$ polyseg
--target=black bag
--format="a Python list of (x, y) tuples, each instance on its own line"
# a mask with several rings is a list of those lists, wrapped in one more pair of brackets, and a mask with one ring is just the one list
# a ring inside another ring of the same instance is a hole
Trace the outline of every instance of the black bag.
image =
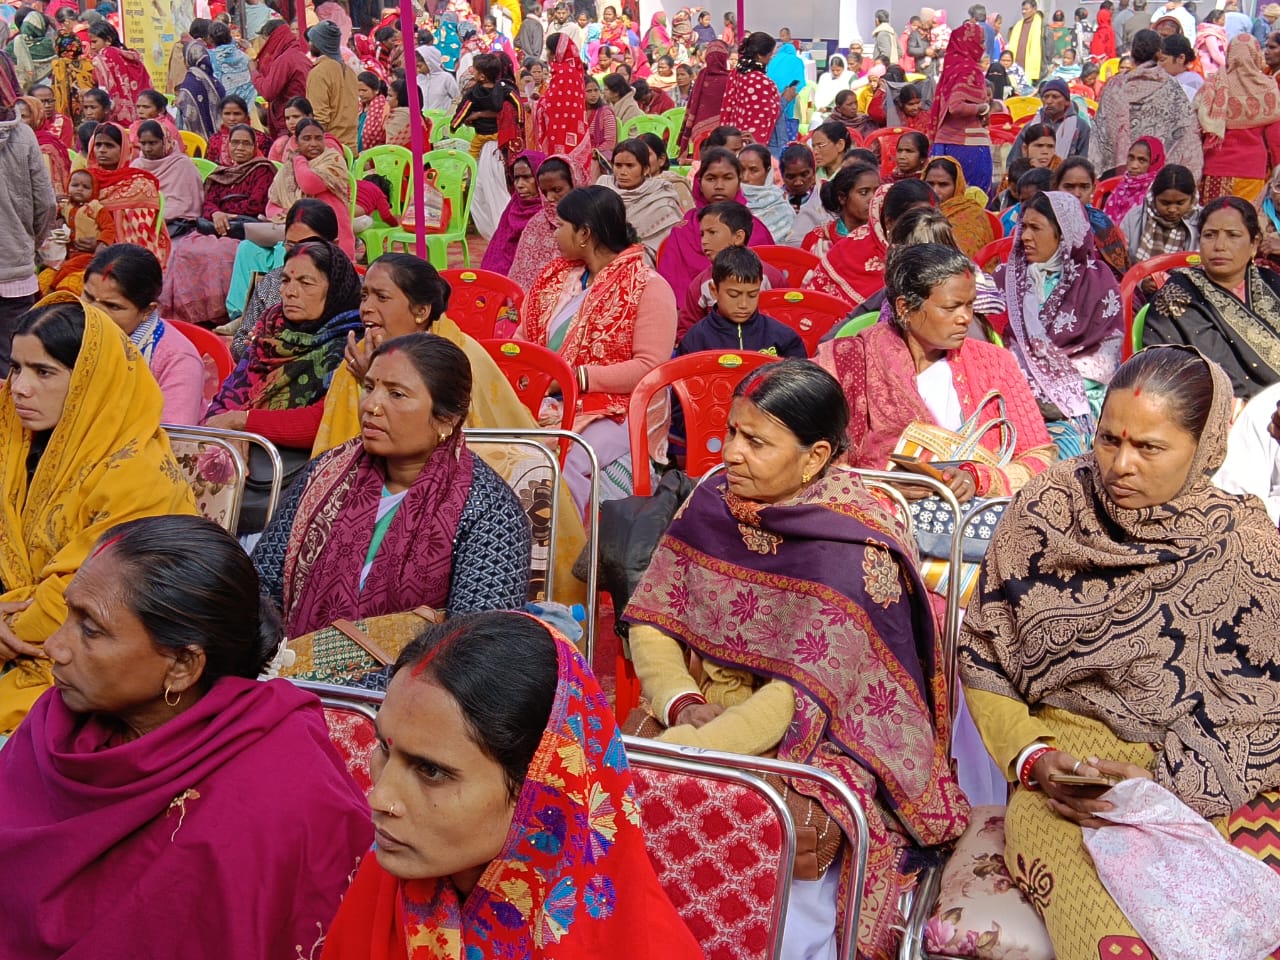
[(664, 473), (651, 496), (633, 496), (604, 502), (600, 507), (599, 582), (610, 593), (615, 611), (615, 630), (623, 642), (624, 654), (630, 658), (626, 642), (628, 625), (620, 621), (623, 610), (648, 567), (654, 550), (680, 507), (693, 491), (695, 484), (683, 471), (673, 469)]
[[(263, 448), (255, 444), (249, 446), (248, 471), (236, 532), (238, 536), (260, 533), (265, 529), (267, 508), (270, 495), (272, 468), (269, 456)], [(281, 498), (311, 461), (310, 451), (279, 446), (278, 450), (284, 469), (280, 494)]]

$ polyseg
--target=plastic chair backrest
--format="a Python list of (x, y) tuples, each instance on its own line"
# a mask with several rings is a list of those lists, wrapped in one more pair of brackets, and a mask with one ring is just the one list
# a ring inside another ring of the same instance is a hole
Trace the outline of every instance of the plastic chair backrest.
[(1150, 304), (1144, 304), (1134, 318), (1128, 340), (1130, 352), (1130, 357), (1143, 349), (1143, 335), (1145, 327), (1145, 320)]
[(680, 401), (686, 419), (686, 470), (690, 477), (699, 477), (721, 462), (724, 432), (734, 389), (749, 372), (777, 359), (768, 355), (754, 352), (709, 350), (690, 354), (665, 361), (643, 376), (632, 392), (629, 405), (628, 424), (633, 470), (634, 494), (644, 497), (651, 494), (649, 470), (644, 468), (649, 459), (646, 416), (650, 403), (659, 390), (671, 387)]
[(361, 152), (355, 159), (354, 171), (357, 178), (362, 178), (372, 172), (384, 177), (390, 182), (392, 188), (389, 205), (393, 213), (398, 217), (402, 214), (409, 168), (412, 161), (412, 153), (406, 147), (384, 144)]
[(1006, 108), (1015, 121), (1031, 117), (1041, 108), (1042, 102), (1038, 97), (1030, 96), (1017, 96), (1009, 98), (1005, 102)]
[(1108, 59), (1102, 62), (1099, 69), (1099, 80), (1104, 83), (1118, 72), (1120, 61), (1118, 57)]
[(798, 289), (771, 289), (760, 294), (759, 303), (760, 312), (788, 326), (799, 335), (809, 356), (814, 355), (822, 338), (850, 314), (850, 307), (846, 302), (834, 296), (818, 292)]
[(662, 115), (643, 115), (634, 118), (623, 125), (619, 133), (619, 142), (637, 137), (643, 133), (652, 133), (660, 137), (664, 143), (669, 143), (673, 136), (671, 128)]
[(210, 173), (217, 169), (218, 165), (214, 162), (201, 157), (192, 157), (192, 162), (200, 174), (202, 181), (206, 180)]
[(1013, 237), (1011, 235), (1001, 237), (982, 247), (973, 258), (975, 263), (985, 272), (992, 273), (996, 266), (1007, 261), (1013, 245)]
[(794, 858), (795, 823), (774, 787), (745, 770), (715, 767), (701, 762), (695, 753), (670, 757), (639, 747), (626, 751), (648, 855), (665, 892), (707, 957), (717, 960), (770, 960), (780, 955), (783, 919), (789, 899)]
[(496, 363), (525, 407), (538, 419), (542, 403), (552, 383), (559, 384), (563, 405), (563, 417), (559, 429), (571, 431), (576, 415), (578, 392), (573, 370), (559, 354), (543, 346), (526, 341), (486, 339), (478, 341)]
[(801, 287), (807, 274), (819, 265), (819, 258), (810, 252), (797, 247), (777, 245), (762, 245), (751, 248), (762, 261), (780, 271), (783, 275), (788, 287)]
[[(1120, 296), (1125, 328), (1125, 334), (1122, 344), (1122, 359), (1128, 359), (1134, 352), (1133, 330), (1135, 325), (1134, 312), (1134, 301), (1136, 292), (1143, 280), (1176, 268), (1200, 265), (1201, 257), (1197, 251), (1170, 253), (1151, 258), (1134, 265), (1124, 274), (1120, 286)], [(1139, 350), (1141, 346), (1140, 340), (1138, 344)]]
[(713, 131), (709, 129), (694, 136), (690, 145), (690, 154), (696, 160), (700, 155), (703, 144)]
[(1018, 129), (1011, 116), (1003, 113), (997, 121), (994, 115), (988, 129), (993, 145), (1012, 145), (1017, 137)]
[(525, 292), (509, 278), (491, 271), (468, 268), (441, 270), (440, 276), (449, 283), (451, 291), (446, 313), (464, 332), (478, 340), (494, 338), (497, 322), (502, 314), (512, 308), (518, 312)]
[(470, 213), (477, 173), (477, 163), (467, 152), (450, 150), (432, 150), (422, 156), (423, 165), (437, 171), (436, 186), (452, 204), (452, 214), (448, 228), (443, 233), (450, 236), (463, 236), (465, 232)]
[(158, 192), (158, 201), (154, 224), (157, 242), (159, 244), (162, 233), (166, 230), (165, 208), (166, 206), (165, 196), (163, 192)]
[(207, 142), (204, 137), (191, 131), (178, 131), (183, 145), (184, 151), (188, 156), (204, 158), (207, 152)]
[[(184, 336), (197, 349), (205, 363), (206, 370), (205, 389), (206, 402), (211, 402), (221, 385), (234, 370), (235, 361), (225, 341), (212, 331), (188, 322), (177, 320), (166, 320), (165, 323)], [(211, 361), (214, 368), (211, 377), (209, 367)]]
[(995, 240), (1001, 239), (1004, 235), (1004, 227), (999, 215), (987, 209), (985, 212)]
[(687, 108), (683, 107), (677, 107), (663, 113), (661, 117), (667, 122), (670, 132), (668, 143), (668, 153), (671, 160), (677, 159), (678, 153), (678, 140), (686, 118)]
[(880, 150), (880, 169), (882, 177), (889, 177), (895, 168), (896, 148), (898, 141), (904, 133), (908, 132), (908, 128), (902, 127), (891, 127), (874, 131), (866, 136), (865, 141), (868, 149), (873, 149), (878, 143)]
[(852, 318), (841, 326), (835, 334), (835, 338), (845, 338), (854, 336), (862, 330), (874, 325), (879, 320), (879, 313), (874, 311), (861, 314)]
[(1096, 209), (1101, 210), (1105, 204), (1110, 195), (1123, 180), (1123, 176), (1117, 176), (1101, 180), (1096, 183), (1092, 199), (1092, 206)]

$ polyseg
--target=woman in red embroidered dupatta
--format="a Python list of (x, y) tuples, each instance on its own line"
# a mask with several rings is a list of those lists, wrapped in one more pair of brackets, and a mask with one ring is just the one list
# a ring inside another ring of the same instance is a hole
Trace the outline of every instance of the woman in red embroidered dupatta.
[[(635, 242), (620, 195), (606, 187), (592, 186), (571, 191), (557, 206), (557, 216), (563, 223), (555, 233), (560, 255), (546, 266), (524, 300), (516, 336), (555, 350), (577, 373), (580, 390), (573, 430), (583, 434), (595, 450), (602, 475), (602, 499), (631, 495), (632, 466), (626, 423), (630, 394), (644, 374), (672, 355), (676, 326), (675, 297), (669, 284), (647, 266), (643, 247)], [(669, 407), (664, 395), (651, 404), (647, 421), (652, 459), (664, 460)], [(565, 478), (579, 506), (586, 505), (591, 467), (576, 448), (565, 461)], [(635, 468), (650, 469), (648, 462)]]
[(551, 74), (547, 92), (536, 107), (536, 136), (540, 149), (548, 155), (573, 153), (587, 137), (588, 128), (585, 101), (585, 71), (577, 48), (567, 34), (554, 34), (548, 45), (554, 47), (550, 68)]
[[(376, 778), (370, 800), (381, 849), (365, 859), (327, 935), (321, 960), (471, 960), (476, 957), (533, 960), (593, 960), (614, 955), (632, 960), (700, 960), (704, 954), (660, 887), (646, 850), (625, 752), (608, 700), (581, 656), (568, 641), (521, 613), (491, 613), (458, 618), (430, 630), (401, 656), (379, 717), (381, 746), (372, 759)], [(431, 836), (431, 824), (413, 810), (435, 786), (423, 763), (410, 766), (417, 743), (430, 750), (432, 731), (415, 729), (413, 722), (438, 703), (469, 725), (477, 720), (448, 690), (461, 672), (481, 673), (480, 683), (505, 683), (499, 665), (519, 662), (533, 679), (521, 685), (542, 733), (533, 751), (508, 761), (522, 768), (517, 788), (511, 789), (512, 771), (481, 745), (498, 732), (476, 727), (464, 749), (481, 753), (496, 770), (462, 770), (471, 797), (481, 776), (500, 779), (512, 811), (505, 839), (494, 859), (447, 876), (404, 876), (432, 853), (416, 849), (416, 832)], [(460, 890), (455, 878), (482, 870), (472, 890)], [(554, 692), (543, 689), (553, 676)]]

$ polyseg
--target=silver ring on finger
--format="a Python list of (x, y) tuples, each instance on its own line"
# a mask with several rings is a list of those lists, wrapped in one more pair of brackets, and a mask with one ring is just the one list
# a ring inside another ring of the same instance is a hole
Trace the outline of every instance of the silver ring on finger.
[(1074, 765), (1072, 769), (1072, 774), (1075, 775), (1078, 773), (1079, 768), (1082, 764), (1083, 760), (1077, 760)]

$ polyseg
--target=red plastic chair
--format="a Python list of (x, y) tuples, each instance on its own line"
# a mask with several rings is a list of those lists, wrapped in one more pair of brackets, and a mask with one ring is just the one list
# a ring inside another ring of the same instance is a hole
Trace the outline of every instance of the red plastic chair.
[(494, 338), (498, 320), (509, 311), (518, 312), (524, 298), (524, 290), (509, 278), (487, 270), (466, 268), (441, 270), (440, 275), (450, 284), (451, 294), (446, 313), (465, 333), (478, 340)]
[(823, 336), (851, 315), (850, 305), (838, 298), (824, 293), (799, 289), (764, 290), (760, 295), (759, 306), (760, 312), (785, 324), (800, 336), (810, 357), (814, 355)]
[(993, 145), (1012, 145), (1016, 139), (1019, 129), (1015, 122), (1009, 114), (992, 114), (989, 119), (989, 133)]
[[(487, 339), (478, 342), (493, 359), (521, 401), (537, 420), (542, 402), (553, 383), (559, 385), (563, 402), (563, 415), (560, 429), (571, 431), (576, 416), (578, 396), (577, 383), (572, 369), (560, 355), (545, 347), (526, 341)], [(561, 441), (561, 464), (568, 454), (569, 441)]]
[(973, 258), (975, 263), (985, 272), (990, 273), (994, 271), (995, 266), (1007, 262), (1014, 241), (1012, 236), (1002, 236), (981, 248)]
[(1155, 279), (1158, 286), (1163, 286), (1163, 278), (1157, 276), (1175, 268), (1200, 265), (1201, 259), (1199, 252), (1178, 252), (1157, 256), (1134, 265), (1124, 274), (1120, 286), (1120, 293), (1125, 333), (1122, 345), (1122, 358), (1127, 360), (1133, 354), (1132, 341), (1132, 333), (1135, 311), (1134, 305), (1136, 293), (1142, 281), (1149, 278)]
[(874, 150), (879, 144), (880, 156), (880, 167), (882, 178), (890, 176), (894, 170), (896, 155), (896, 148), (898, 141), (902, 135), (908, 132), (908, 128), (900, 127), (878, 129), (865, 137), (865, 147)]
[[(643, 467), (650, 462), (646, 418), (650, 403), (660, 390), (672, 387), (685, 413), (686, 439), (686, 471), (690, 477), (698, 478), (722, 462), (723, 441), (734, 390), (750, 371), (776, 360), (773, 356), (755, 352), (710, 350), (694, 353), (664, 361), (640, 379), (631, 395), (628, 414), (628, 426), (635, 496), (652, 495), (649, 471)], [(615, 715), (621, 720), (639, 703), (640, 687), (630, 660), (624, 657), (620, 648), (616, 661)]]
[(989, 210), (985, 212), (995, 240), (998, 240), (1004, 237), (1004, 227), (999, 215)]
[(184, 336), (197, 349), (205, 363), (204, 399), (207, 403), (212, 401), (222, 384), (235, 368), (235, 362), (225, 340), (212, 331), (188, 322), (176, 320), (164, 320), (165, 324), (169, 325)]
[(1098, 181), (1095, 187), (1092, 199), (1092, 206), (1097, 209), (1101, 210), (1109, 196), (1121, 182), (1123, 177), (1117, 176)]
[(788, 287), (800, 287), (808, 273), (819, 265), (819, 258), (810, 252), (797, 247), (774, 245), (762, 245), (751, 248), (762, 261), (780, 271), (784, 276)]

